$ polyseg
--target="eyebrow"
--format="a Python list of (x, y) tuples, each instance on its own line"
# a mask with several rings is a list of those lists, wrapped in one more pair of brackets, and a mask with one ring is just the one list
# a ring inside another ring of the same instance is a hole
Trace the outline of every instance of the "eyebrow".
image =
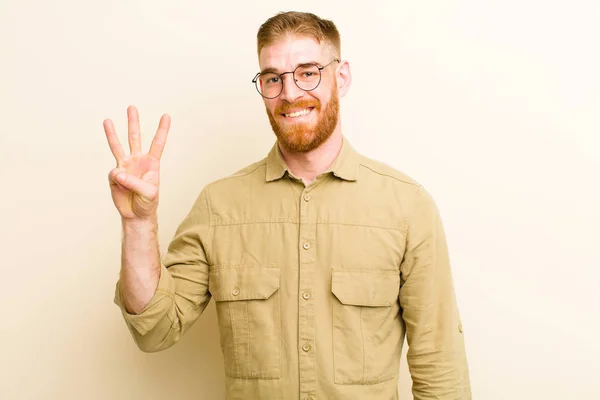
[[(276, 68), (270, 67), (268, 68), (266, 68), (260, 72), (260, 74), (273, 73), (279, 74), (278, 70)], [(317, 61), (307, 61), (309, 62), (305, 62), (297, 64), (295, 68), (299, 67), (298, 66), (310, 64), (315, 64), (319, 66), (321, 66), (321, 63)], [(291, 72), (293, 71), (288, 71)]]

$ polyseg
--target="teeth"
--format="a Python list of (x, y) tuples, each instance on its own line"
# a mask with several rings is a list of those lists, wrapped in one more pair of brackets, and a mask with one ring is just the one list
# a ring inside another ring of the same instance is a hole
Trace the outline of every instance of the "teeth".
[(285, 114), (286, 117), (297, 117), (305, 115), (309, 113), (310, 111), (309, 109), (305, 109), (303, 110), (288, 114)]

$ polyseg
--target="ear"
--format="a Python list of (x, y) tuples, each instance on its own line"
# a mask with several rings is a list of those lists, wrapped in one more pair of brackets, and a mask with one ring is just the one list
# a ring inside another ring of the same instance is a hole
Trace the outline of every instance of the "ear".
[(342, 60), (336, 69), (336, 74), (339, 96), (344, 97), (350, 89), (352, 78), (350, 68), (348, 61)]

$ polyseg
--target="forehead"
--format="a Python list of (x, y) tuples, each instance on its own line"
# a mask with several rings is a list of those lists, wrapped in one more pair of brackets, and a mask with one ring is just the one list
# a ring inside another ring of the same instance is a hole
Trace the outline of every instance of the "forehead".
[(291, 70), (301, 63), (312, 62), (321, 62), (324, 50), (324, 46), (315, 39), (311, 37), (285, 36), (287, 37), (269, 44), (262, 49), (259, 58), (259, 63), (261, 70), (272, 68), (282, 71), (287, 71)]

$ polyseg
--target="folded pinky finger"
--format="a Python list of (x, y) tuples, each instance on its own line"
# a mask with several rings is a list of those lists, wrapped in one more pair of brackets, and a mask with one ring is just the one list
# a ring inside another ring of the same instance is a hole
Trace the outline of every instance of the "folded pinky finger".
[(128, 174), (122, 170), (116, 168), (111, 171), (109, 178), (112, 182), (117, 183), (125, 188), (135, 192), (140, 195), (152, 200), (156, 199), (158, 192), (158, 187), (151, 183), (145, 181), (133, 175)]

